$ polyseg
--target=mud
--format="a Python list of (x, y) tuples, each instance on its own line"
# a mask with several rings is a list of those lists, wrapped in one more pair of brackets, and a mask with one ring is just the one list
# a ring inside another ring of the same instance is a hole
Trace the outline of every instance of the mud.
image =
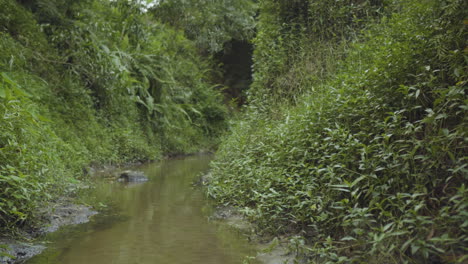
[(63, 199), (47, 207), (41, 214), (45, 215), (44, 218), (44, 223), (41, 228), (24, 231), (23, 240), (4, 238), (0, 238), (0, 264), (22, 263), (32, 257), (41, 253), (46, 247), (45, 245), (32, 242), (34, 239), (44, 234), (57, 231), (61, 227), (67, 225), (74, 225), (88, 222), (90, 217), (98, 213), (87, 206), (74, 204), (68, 199)]
[(211, 220), (220, 221), (231, 227), (247, 234), (251, 243), (257, 248), (257, 254), (255, 257), (256, 260), (264, 264), (284, 264), (307, 263), (299, 257), (288, 248), (288, 236), (279, 239), (277, 238), (269, 238), (264, 236), (260, 236), (255, 233), (255, 225), (247, 220), (237, 208), (230, 206), (218, 206), (211, 217)]

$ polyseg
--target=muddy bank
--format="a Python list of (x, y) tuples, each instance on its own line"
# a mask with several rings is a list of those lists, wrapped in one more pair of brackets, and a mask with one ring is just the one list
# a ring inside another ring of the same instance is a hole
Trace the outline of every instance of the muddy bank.
[(46, 223), (40, 230), (40, 234), (43, 234), (57, 231), (61, 226), (69, 225), (73, 225), (85, 223), (89, 222), (89, 218), (98, 213), (87, 206), (74, 204), (70, 202), (65, 202), (54, 205), (50, 208), (50, 212), (47, 216)]
[[(257, 234), (255, 225), (247, 220), (237, 207), (229, 206), (218, 206), (210, 218), (210, 220), (219, 221), (246, 234), (249, 240), (258, 251), (255, 259), (260, 262), (266, 264), (286, 264), (307, 263), (306, 259), (298, 255), (290, 249), (290, 241), (293, 236), (272, 237), (262, 236)], [(201, 176), (194, 184), (196, 186), (205, 186), (209, 185), (212, 178), (212, 174), (208, 173)]]
[[(207, 221), (207, 216), (211, 215), (213, 208), (200, 188), (195, 188), (191, 185), (198, 175), (206, 173), (211, 156), (196, 156), (182, 159), (172, 159), (128, 169), (141, 171), (148, 176), (148, 182), (130, 186), (110, 179), (110, 183), (105, 179), (96, 179), (92, 192), (86, 201), (94, 201), (103, 212), (98, 216), (93, 217), (91, 223), (70, 228), (66, 228), (47, 236), (48, 241), (47, 248), (43, 253), (31, 259), (27, 263), (36, 264), (48, 263), (59, 264), (88, 263), (90, 264), (113, 263), (125, 264), (129, 263), (150, 264), (155, 263), (202, 264), (239, 264), (247, 256), (256, 255), (256, 251), (247, 241), (244, 235), (225, 225)], [(100, 202), (105, 203), (104, 207), (99, 206)], [(260, 264), (256, 261), (250, 263)]]
[(91, 208), (83, 205), (74, 204), (72, 199), (63, 198), (58, 201), (50, 205), (45, 209), (43, 209), (40, 213), (43, 217), (44, 224), (39, 228), (30, 228), (27, 230), (23, 230), (20, 235), (22, 239), (0, 238), (0, 263), (10, 264), (11, 263), (22, 263), (32, 257), (41, 253), (46, 247), (45, 245), (34, 242), (34, 239), (48, 233), (57, 231), (61, 226), (81, 224), (88, 222), (90, 217), (98, 213), (92, 210)]
[[(18, 231), (17, 238), (0, 237), (0, 263), (23, 263), (28, 259), (43, 252), (46, 248), (44, 245), (36, 242), (34, 240), (48, 233), (56, 232), (62, 226), (82, 224), (89, 222), (89, 218), (98, 213), (88, 206), (76, 204), (74, 199), (69, 197), (76, 196), (72, 190), (67, 197), (63, 197), (54, 202), (49, 204), (43, 208), (38, 209), (38, 213), (41, 217), (39, 218), (42, 223), (39, 227), (30, 227)], [(122, 168), (129, 164), (124, 164), (119, 166), (109, 165), (91, 166), (83, 169), (83, 173), (91, 177), (100, 177), (108, 179), (110, 181), (117, 181), (122, 173)], [(78, 189), (88, 189), (90, 186), (77, 186)], [(142, 163), (133, 163), (130, 165), (135, 166)], [(140, 178), (144, 176), (137, 174)]]
[(173, 159), (190, 157), (194, 156), (213, 155), (214, 153), (213, 151), (209, 150), (200, 150), (200, 151), (189, 153), (169, 153), (165, 154), (164, 159)]
[[(279, 237), (269, 237), (257, 235), (255, 231), (255, 225), (247, 220), (237, 208), (230, 206), (218, 206), (210, 218), (213, 221), (219, 221), (246, 234), (250, 242), (257, 250), (257, 255), (254, 256), (256, 260), (264, 264), (285, 264), (308, 263), (303, 257), (299, 256), (289, 248), (291, 237), (287, 236)], [(206, 177), (210, 177), (205, 175), (202, 181), (207, 181)]]

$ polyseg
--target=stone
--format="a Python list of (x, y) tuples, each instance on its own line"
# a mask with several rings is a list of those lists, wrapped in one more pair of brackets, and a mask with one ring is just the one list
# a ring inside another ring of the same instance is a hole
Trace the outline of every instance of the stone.
[(143, 182), (148, 181), (148, 179), (142, 172), (134, 171), (126, 170), (128, 171), (123, 171), (120, 175), (118, 181), (125, 182)]
[(36, 245), (29, 243), (11, 240), (4, 239), (0, 239), (0, 263), (5, 263), (9, 264), (16, 263), (22, 263), (33, 256), (41, 253), (46, 247), (42, 245)]

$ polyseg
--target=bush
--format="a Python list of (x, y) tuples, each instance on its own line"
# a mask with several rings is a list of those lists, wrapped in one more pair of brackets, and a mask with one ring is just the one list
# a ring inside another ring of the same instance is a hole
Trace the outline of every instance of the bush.
[[(374, 23), (368, 24), (359, 39), (349, 49), (328, 80), (310, 87), (299, 87), (308, 93), (299, 97), (295, 106), (275, 102), (274, 93), (265, 93), (265, 87), (256, 90), (244, 120), (239, 122), (229, 137), (222, 145), (213, 164), (213, 181), (208, 191), (211, 196), (226, 204), (233, 204), (243, 208), (246, 215), (259, 224), (259, 229), (273, 234), (293, 232), (304, 237), (308, 244), (300, 250), (308, 253), (310, 260), (328, 263), (396, 263), (463, 262), (466, 258), (467, 225), (466, 156), (467, 107), (466, 102), (466, 74), (459, 69), (466, 69), (466, 53), (462, 52), (464, 41), (463, 14), (457, 11), (467, 7), (460, 0), (441, 3), (437, 1), (393, 1), (390, 6), (391, 14)], [(255, 53), (276, 52), (258, 45)], [(261, 78), (256, 80), (253, 90), (265, 84)], [(265, 74), (267, 66), (256, 69), (258, 74)], [(265, 106), (259, 95), (273, 103)], [(272, 54), (283, 59), (283, 54)]]
[(86, 0), (69, 3), (61, 0), (27, 1), (0, 0), (0, 90), (0, 231), (7, 234), (11, 229), (34, 223), (36, 218), (37, 208), (71, 189), (70, 185), (83, 178), (83, 168), (92, 163), (116, 163), (158, 159), (165, 153), (187, 153), (210, 147), (212, 143), (226, 128), (227, 112), (219, 92), (211, 82), (211, 75), (208, 61), (200, 56), (195, 44), (186, 38), (182, 32), (159, 23), (136, 2), (122, 1), (107, 2)]

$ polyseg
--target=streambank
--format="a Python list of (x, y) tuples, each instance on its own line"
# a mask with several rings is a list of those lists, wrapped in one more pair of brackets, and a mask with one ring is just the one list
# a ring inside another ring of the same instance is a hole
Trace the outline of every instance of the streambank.
[[(247, 236), (249, 241), (257, 251), (256, 256), (251, 256), (249, 257), (263, 264), (298, 264), (307, 263), (306, 258), (296, 253), (291, 246), (291, 241), (295, 237), (292, 235), (287, 235), (279, 237), (275, 237), (264, 235), (260, 235), (256, 232), (257, 228), (254, 223), (247, 220), (237, 207), (230, 206), (217, 206), (214, 212), (210, 219), (216, 221), (223, 223), (240, 232)], [(203, 177), (206, 181), (206, 176)]]
[[(220, 222), (225, 224), (232, 228), (237, 230), (247, 236), (250, 243), (256, 248), (257, 254), (249, 257), (263, 264), (298, 264), (307, 263), (305, 258), (301, 256), (291, 248), (291, 241), (294, 237), (292, 234), (278, 237), (257, 234), (258, 227), (244, 216), (239, 208), (232, 206), (217, 206), (209, 220)], [(195, 183), (197, 186), (206, 187), (210, 184), (212, 177), (210, 172), (199, 177), (198, 181)]]
[(22, 263), (32, 257), (41, 253), (46, 247), (44, 244), (35, 242), (35, 239), (48, 233), (57, 231), (60, 227), (68, 225), (75, 225), (88, 222), (90, 217), (98, 213), (90, 208), (90, 207), (78, 204), (76, 204), (74, 199), (70, 198), (62, 198), (46, 207), (46, 209), (42, 209), (40, 214), (43, 215), (43, 224), (39, 227), (33, 228), (31, 227), (20, 231), (18, 236), (21, 238), (14, 238), (0, 237), (0, 263)]
[[(207, 172), (211, 156), (199, 155), (190, 157), (171, 159), (129, 168), (147, 175), (148, 181), (138, 184), (119, 183), (113, 175), (95, 175), (96, 181), (89, 185), (93, 186), (84, 199), (85, 203), (95, 204), (100, 211), (99, 215), (92, 217), (89, 223), (75, 226), (63, 227), (58, 231), (36, 239), (36, 241), (47, 241), (33, 248), (17, 263), (40, 264), (69, 264), (130, 263), (149, 264), (153, 263), (204, 264), (239, 264), (249, 256), (256, 255), (257, 251), (247, 240), (245, 236), (226, 225), (207, 221), (207, 217), (211, 216), (213, 208), (200, 188), (194, 188), (193, 183), (199, 175)], [(42, 253), (27, 260), (23, 259), (42, 251)], [(256, 264), (261, 262), (253, 260), (247, 263)], [(15, 263), (12, 261), (3, 263)]]
[[(49, 233), (55, 232), (63, 226), (77, 225), (89, 222), (92, 216), (99, 213), (90, 206), (79, 204), (76, 190), (89, 188), (89, 186), (74, 185), (75, 192), (71, 192), (66, 196), (61, 197), (55, 201), (43, 206), (38, 209), (37, 214), (39, 217), (37, 226), (29, 226), (22, 229), (18, 230), (14, 237), (6, 237), (0, 235), (0, 263), (22, 263), (34, 256), (42, 253), (46, 248), (45, 244), (35, 241), (39, 238)], [(113, 181), (117, 180), (125, 167), (140, 165), (143, 163), (138, 163), (124, 164), (119, 166), (111, 165), (98, 165), (90, 166), (82, 171), (91, 178), (103, 177)]]

